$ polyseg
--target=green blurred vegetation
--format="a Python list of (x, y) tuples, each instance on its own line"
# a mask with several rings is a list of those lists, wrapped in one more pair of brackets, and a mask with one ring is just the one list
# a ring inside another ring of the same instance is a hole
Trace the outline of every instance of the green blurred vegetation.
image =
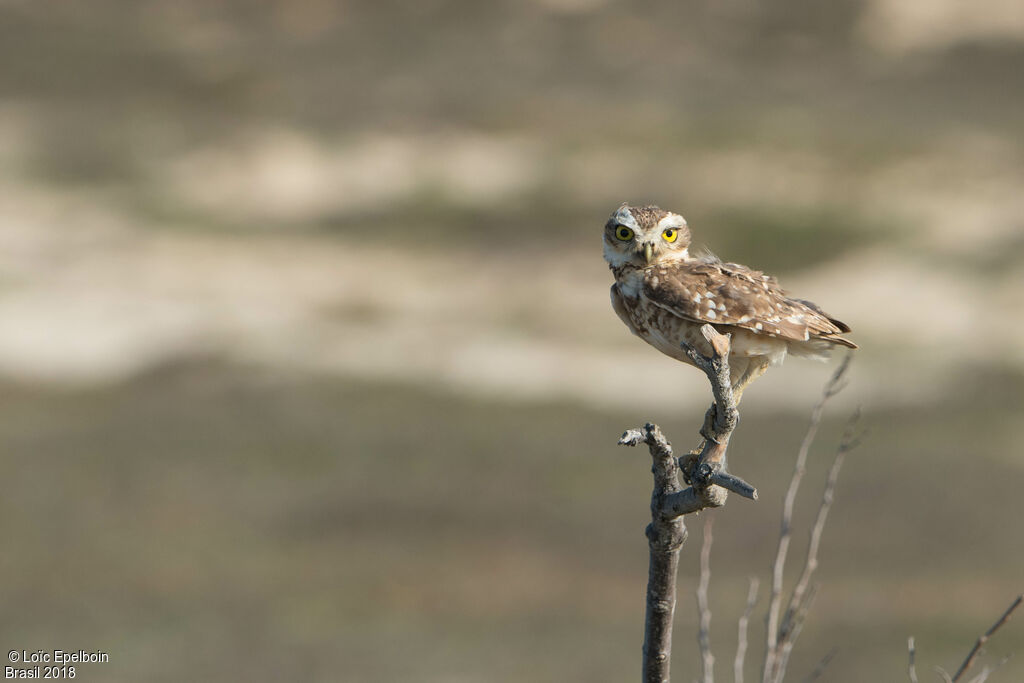
[[(6, 615), (0, 639), (14, 648), (52, 642), (111, 651), (111, 664), (82, 672), (108, 681), (205, 679), (390, 681), (453, 678), (491, 681), (629, 679), (637, 668), (647, 556), (643, 532), (650, 486), (646, 453), (615, 447), (618, 431), (645, 417), (624, 411), (612, 414), (563, 403), (516, 404), (465, 399), (417, 388), (289, 376), (207, 360), (166, 367), (106, 389), (49, 391), (6, 384), (0, 428), (6, 448), (0, 529), (9, 548), (0, 567)], [(974, 391), (924, 407), (865, 413), (868, 440), (848, 459), (822, 552), (821, 594), (791, 667), (799, 679), (833, 646), (840, 648), (828, 680), (860, 681), (903, 670), (905, 636), (916, 635), (922, 664), (951, 666), (1018, 588), (1024, 549), (997, 520), (1015, 520), (1021, 471), (1012, 450), (1024, 435), (1018, 419), (1023, 380), (998, 374)], [(774, 551), (781, 497), (806, 420), (805, 416), (746, 416), (731, 446), (744, 474), (761, 487), (757, 511), (740, 499), (715, 514), (713, 638), (721, 661), (728, 661), (747, 575), (765, 576)], [(696, 552), (684, 552), (676, 637), (677, 676), (692, 673), (696, 619), (689, 605), (697, 568)], [(798, 511), (798, 524), (809, 522), (845, 417), (832, 411), (815, 448)], [(655, 416), (678, 442), (696, 429), (667, 406)], [(987, 649), (995, 656), (1024, 648), (1020, 629), (1006, 629)], [(990, 425), (988, 448), (978, 450), (972, 434), (980, 419)], [(792, 556), (799, 559), (805, 536), (798, 531)], [(699, 520), (693, 524), (690, 551), (699, 541)], [(762, 626), (754, 620), (754, 658)]]

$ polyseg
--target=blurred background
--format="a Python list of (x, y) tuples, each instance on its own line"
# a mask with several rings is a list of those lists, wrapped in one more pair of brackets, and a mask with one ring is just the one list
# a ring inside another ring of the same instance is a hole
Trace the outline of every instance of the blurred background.
[[(611, 311), (600, 234), (605, 218), (622, 202), (658, 204), (687, 216), (697, 245), (779, 275), (783, 285), (848, 322), (859, 345), (849, 389), (829, 408), (797, 508), (798, 523), (811, 518), (844, 421), (860, 403), (869, 436), (845, 467), (822, 550), (819, 596), (789, 669), (798, 681), (835, 647), (824, 681), (896, 680), (905, 675), (907, 636), (916, 636), (922, 678), (937, 664), (952, 670), (1023, 586), (1024, 391), (1024, 13), (1014, 0), (797, 0), (658, 3), (575, 0), (370, 2), (314, 0), (45, 3), (0, 1), (0, 527), (1, 643), (9, 649), (106, 650), (111, 663), (80, 665), (82, 681), (623, 681), (639, 676), (650, 483), (648, 454), (615, 447), (622, 430), (654, 419), (681, 448), (693, 442), (709, 396), (703, 376), (633, 339)], [(760, 487), (758, 504), (734, 498), (716, 517), (711, 600), (720, 678), (728, 679), (748, 576), (767, 578), (792, 460), (830, 366), (792, 359), (752, 387), (731, 450), (734, 470)], [(682, 562), (673, 672), (680, 681), (696, 677), (694, 591), (701, 523), (694, 519)], [(1024, 678), (1024, 623), (1017, 619), (988, 644), (985, 663), (1017, 652), (992, 681)], [(763, 638), (764, 592), (751, 626), (751, 678)], [(797, 532), (790, 575), (798, 573), (806, 532)]]

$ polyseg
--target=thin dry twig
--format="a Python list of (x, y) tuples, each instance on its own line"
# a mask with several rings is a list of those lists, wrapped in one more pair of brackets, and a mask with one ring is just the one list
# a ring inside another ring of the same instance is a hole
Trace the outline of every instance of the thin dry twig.
[(710, 626), (712, 614), (709, 605), (708, 592), (711, 574), (710, 565), (710, 553), (713, 542), (713, 535), (712, 530), (713, 518), (709, 516), (705, 520), (700, 558), (700, 575), (696, 593), (699, 618), (698, 641), (702, 665), (702, 677), (703, 683), (713, 683), (714, 677), (713, 671), (714, 659), (710, 642)]
[(784, 568), (792, 534), (793, 509), (797, 492), (806, 469), (806, 463), (811, 444), (816, 436), (826, 404), (846, 386), (845, 376), (852, 360), (852, 354), (847, 354), (824, 388), (820, 399), (813, 409), (809, 426), (799, 450), (791, 479), (785, 495), (779, 541), (773, 568), (768, 611), (766, 617), (766, 645), (762, 676), (762, 683), (773, 683), (779, 679), (780, 633), (779, 623), (783, 585)]
[(815, 598), (817, 594), (818, 584), (812, 584), (807, 592), (805, 597), (794, 617), (790, 631), (786, 633), (785, 637), (779, 639), (779, 650), (776, 665), (777, 674), (774, 680), (778, 683), (783, 681), (791, 652), (798, 639)]
[(912, 683), (918, 683), (915, 660), (916, 658), (916, 653), (915, 640), (913, 636), (908, 638), (908, 676), (911, 682)]
[(985, 666), (981, 672), (968, 683), (985, 683), (990, 675), (993, 671), (989, 666)]
[(985, 667), (981, 674), (971, 681), (971, 683), (984, 683), (990, 675), (995, 673), (1003, 667), (1012, 657), (1012, 653), (1005, 656), (993, 667)]
[(803, 683), (812, 683), (820, 678), (829, 664), (839, 651), (837, 646), (831, 649), (822, 659), (811, 673), (804, 679)]
[(948, 673), (943, 668), (939, 666), (935, 666), (934, 669), (936, 674), (946, 683), (953, 683), (953, 681)]
[(974, 646), (966, 658), (952, 678), (952, 683), (956, 683), (971, 666), (982, 647), (993, 634), (1008, 621), (1012, 614), (1020, 605), (1024, 600), (1024, 595), (1018, 595), (1006, 610), (994, 624), (983, 634), (978, 638)]
[(738, 638), (737, 651), (734, 663), (734, 675), (735, 683), (743, 683), (744, 675), (745, 658), (748, 645), (747, 635), (749, 620), (755, 608), (759, 586), (759, 580), (755, 577), (751, 577), (749, 581), (749, 587), (746, 607), (738, 622)]
[(821, 539), (834, 496), (839, 474), (846, 454), (858, 446), (861, 440), (861, 434), (857, 428), (860, 417), (859, 407), (848, 422), (827, 477), (822, 499), (816, 518), (811, 530), (804, 568), (789, 600), (781, 622), (779, 638), (778, 642), (784, 654), (777, 663), (776, 668), (781, 672), (776, 679), (780, 680), (788, 662), (788, 657), (807, 611), (805, 604), (810, 583), (819, 564), (818, 555)]

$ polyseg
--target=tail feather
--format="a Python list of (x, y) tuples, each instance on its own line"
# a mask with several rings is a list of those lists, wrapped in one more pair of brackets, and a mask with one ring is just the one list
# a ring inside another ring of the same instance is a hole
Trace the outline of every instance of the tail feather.
[[(847, 333), (851, 332), (851, 328), (843, 322), (831, 316), (823, 310), (815, 303), (811, 301), (803, 299), (793, 299), (810, 308), (824, 317), (833, 325), (838, 329), (839, 333)], [(847, 342), (847, 344), (851, 344), (853, 342)], [(856, 349), (856, 346), (851, 347)]]
[[(828, 336), (820, 338), (832, 343), (852, 349), (856, 349), (859, 348), (857, 344), (845, 338), (838, 336)], [(849, 331), (848, 327), (847, 329), (843, 331)]]
[(851, 332), (851, 328), (843, 322), (837, 319), (827, 316), (829, 321), (838, 328), (841, 333), (847, 333)]

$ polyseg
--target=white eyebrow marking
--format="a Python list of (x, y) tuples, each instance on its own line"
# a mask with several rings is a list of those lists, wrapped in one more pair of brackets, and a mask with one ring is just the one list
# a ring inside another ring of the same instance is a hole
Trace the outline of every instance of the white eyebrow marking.
[(680, 228), (687, 225), (687, 223), (681, 215), (673, 213), (669, 213), (658, 222), (657, 227), (658, 231), (671, 228)]

